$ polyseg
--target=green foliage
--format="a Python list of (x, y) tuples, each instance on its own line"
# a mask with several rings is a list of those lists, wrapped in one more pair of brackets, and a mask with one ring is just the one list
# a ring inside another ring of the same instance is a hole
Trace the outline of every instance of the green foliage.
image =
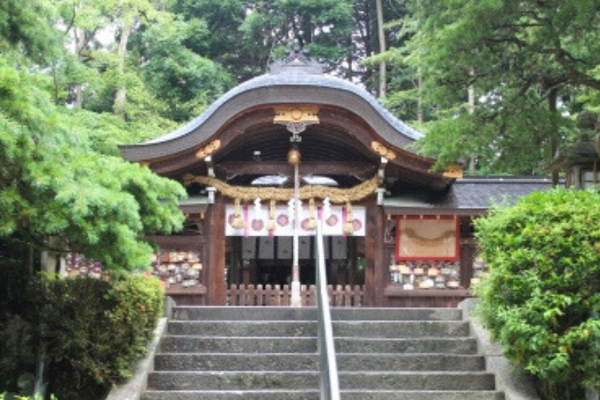
[(589, 383), (600, 387), (600, 241), (600, 193), (589, 191), (570, 191), (563, 188), (545, 192), (535, 193), (521, 199), (512, 207), (495, 207), (488, 217), (477, 220), (477, 237), (492, 274), (482, 283), (479, 294), (482, 300), (481, 311), (485, 323), (497, 340), (504, 346), (507, 358), (537, 378), (547, 399), (560, 400), (582, 399), (582, 387)]
[[(29, 371), (35, 371), (35, 354), (32, 339), (33, 333), (30, 324), (26, 322), (23, 318), (17, 315), (7, 314), (0, 316), (0, 353), (2, 356), (0, 359), (0, 390), (7, 390), (14, 393), (21, 393), (24, 388), (23, 382), (18, 378), (25, 376), (24, 372)], [(28, 393), (32, 393), (31, 389)]]
[[(58, 239), (63, 249), (69, 248), (101, 261), (109, 269), (128, 269), (145, 268), (148, 264), (151, 247), (141, 240), (145, 234), (156, 232), (169, 232), (180, 227), (184, 218), (178, 207), (178, 199), (186, 195), (183, 188), (175, 182), (158, 177), (147, 168), (125, 162), (119, 158), (102, 155), (91, 148), (86, 128), (77, 130), (51, 102), (48, 92), (43, 90), (45, 78), (16, 71), (0, 58), (0, 91), (3, 95), (0, 101), (0, 221), (0, 236), (22, 238), (38, 249), (46, 247), (48, 235)], [(98, 141), (107, 146), (109, 142)]]
[(83, 109), (59, 109), (61, 124), (64, 130), (75, 136), (87, 137), (87, 142), (91, 150), (101, 154), (120, 157), (118, 145), (137, 143), (151, 139), (177, 126), (171, 121), (155, 116), (144, 121), (135, 121), (127, 122), (110, 112), (97, 113)]
[(15, 0), (5, 0), (0, 3), (0, 53), (8, 54), (16, 60), (29, 64), (27, 58), (46, 65), (56, 58), (61, 52), (61, 35), (53, 27), (56, 15), (56, 10), (52, 0), (27, 1)]
[[(172, 10), (192, 27), (183, 43), (191, 51), (220, 65), (239, 82), (264, 73), (269, 62), (277, 55), (281, 55), (280, 49), (289, 45), (297, 38), (310, 50), (310, 54), (324, 62), (327, 70), (335, 71), (348, 78), (357, 77), (364, 82), (363, 75), (368, 75), (363, 68), (357, 68), (361, 59), (372, 54), (376, 41), (374, 17), (374, 5), (371, 1), (339, 0), (275, 0), (271, 1), (209, 0), (177, 0)], [(388, 5), (386, 12), (391, 13), (395, 6)]]
[(153, 331), (161, 314), (164, 292), (158, 280), (141, 274), (133, 274), (109, 282), (84, 278), (69, 280), (43, 278), (34, 287), (30, 295), (33, 304), (31, 319), (32, 326), (39, 326), (38, 339), (45, 347), (49, 385), (48, 391), (65, 400), (79, 400), (83, 398), (98, 398), (112, 385), (131, 375), (132, 363), (145, 354), (147, 343), (152, 337)]
[[(373, 68), (360, 67), (360, 60), (375, 53), (377, 41), (374, 5), (367, 0), (277, 0), (271, 1), (209, 0), (111, 0), (100, 2), (89, 0), (52, 0), (26, 1), (6, 0), (0, 6), (0, 51), (10, 57), (15, 65), (23, 65), (48, 77), (48, 91), (55, 104), (102, 114), (117, 113), (132, 129), (124, 129), (111, 123), (110, 129), (123, 136), (136, 132), (147, 132), (147, 138), (172, 129), (173, 121), (184, 122), (197, 114), (234, 84), (264, 73), (276, 53), (298, 37), (316, 58), (326, 63), (326, 68), (350, 79), (358, 79), (371, 86)], [(405, 13), (404, 5), (387, 2), (383, 6), (386, 19)], [(391, 44), (398, 29), (392, 24), (385, 32)]]
[[(458, 160), (466, 161), (469, 155), (477, 155), (478, 174), (500, 173), (533, 175), (538, 174), (545, 174), (548, 163), (552, 158), (549, 153), (552, 113), (542, 107), (532, 108), (527, 106), (527, 100), (521, 98), (496, 115), (489, 115), (492, 111), (479, 107), (471, 114), (466, 103), (437, 114), (439, 118), (426, 124), (427, 136), (416, 145), (423, 154), (436, 158), (438, 167), (454, 163)], [(559, 129), (559, 135), (561, 143), (570, 143), (570, 139), (576, 133), (572, 130), (573, 124), (568, 118), (559, 117), (555, 120)]]
[(186, 121), (200, 114), (200, 112), (232, 86), (232, 79), (220, 66), (211, 60), (197, 54), (184, 46), (184, 42), (189, 36), (191, 27), (182, 21), (172, 21), (167, 24), (152, 26), (142, 34), (144, 56), (148, 61), (142, 68), (142, 73), (156, 97), (161, 99), (167, 105), (162, 114), (176, 121)]
[[(540, 173), (555, 154), (558, 144), (569, 145), (573, 136), (572, 118), (583, 110), (598, 109), (600, 50), (598, 30), (588, 28), (600, 23), (600, 4), (590, 0), (567, 3), (556, 0), (543, 2), (519, 1), (471, 1), (463, 0), (425, 1), (409, 0), (410, 18), (402, 21), (411, 30), (409, 42), (390, 51), (394, 63), (414, 68), (422, 73), (423, 83), (420, 91), (423, 108), (431, 110), (426, 116), (433, 123), (426, 127), (427, 134), (421, 146), (427, 155), (440, 156), (439, 165), (476, 158), (478, 169), (521, 174)], [(475, 91), (475, 116), (468, 116), (470, 110), (463, 106), (468, 100), (469, 86)], [(458, 129), (454, 119), (462, 119), (464, 129)], [(412, 87), (400, 87), (400, 91), (412, 91)], [(450, 142), (450, 148), (441, 147)]]
[[(4, 393), (0, 393), (0, 400), (45, 400), (38, 396), (39, 395), (33, 396), (14, 396)], [(50, 400), (57, 400), (57, 399), (54, 395), (50, 395)]]

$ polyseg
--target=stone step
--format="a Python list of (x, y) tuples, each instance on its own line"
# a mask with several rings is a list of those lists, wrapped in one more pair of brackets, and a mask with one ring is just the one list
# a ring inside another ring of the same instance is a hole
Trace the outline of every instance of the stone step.
[[(270, 390), (266, 391), (148, 391), (143, 395), (142, 400), (319, 400), (319, 392), (315, 390), (305, 391)], [(395, 391), (373, 390), (364, 391), (356, 390), (342, 391), (341, 400), (505, 400), (503, 393), (495, 391)]]
[(288, 390), (268, 390), (240, 391), (236, 390), (232, 391), (211, 391), (207, 390), (197, 391), (157, 391), (151, 390), (144, 393), (141, 400), (319, 400), (319, 390), (313, 390), (308, 391), (304, 390), (298, 390), (294, 391)]
[(317, 333), (317, 322), (305, 321), (199, 321), (171, 321), (168, 326), (168, 333), (175, 335), (230, 336), (240, 337), (245, 336), (259, 337), (263, 336), (274, 337), (316, 337)]
[(297, 337), (293, 338), (279, 337), (229, 337), (225, 336), (221, 337), (213, 336), (209, 337), (193, 336), (165, 336), (160, 343), (160, 352), (165, 353), (254, 353), (317, 353), (317, 337)]
[(356, 391), (343, 391), (341, 394), (341, 400), (505, 400), (504, 393), (496, 391), (387, 391), (383, 390), (371, 391), (373, 390), (363, 391), (358, 390)]
[[(205, 353), (209, 352), (220, 353), (317, 353), (317, 339), (308, 337), (285, 338), (281, 337), (212, 337), (190, 336), (167, 336), (160, 342), (160, 351), (164, 353)], [(477, 344), (474, 338), (437, 338), (432, 338), (369, 339), (361, 338), (335, 338), (336, 353), (414, 353), (473, 354), (477, 353)]]
[(157, 354), (155, 358), (154, 365), (156, 371), (271, 371), (274, 369), (285, 370), (308, 371), (313, 371), (317, 369), (319, 364), (319, 359), (317, 354), (294, 354), (292, 353), (270, 354), (185, 354), (171, 353), (173, 354)]
[[(178, 321), (171, 321), (168, 326), (169, 333), (174, 335), (233, 336), (237, 337), (244, 336), (258, 337), (262, 336), (277, 337), (298, 337), (317, 336), (317, 323), (306, 321)], [(469, 328), (468, 323), (460, 321), (405, 321), (401, 323), (393, 321), (336, 321), (333, 325), (335, 337), (370, 337), (389, 338), (412, 337), (446, 337), (469, 336)]]
[(437, 338), (409, 338), (389, 339), (341, 338), (335, 338), (335, 349), (337, 354), (350, 353), (375, 353), (396, 354), (400, 353), (421, 354), (430, 354), (434, 353), (449, 354), (477, 354), (477, 343), (475, 339), (467, 337), (463, 338)]
[[(180, 320), (204, 320), (257, 321), (287, 320), (296, 321), (317, 321), (316, 309), (312, 307), (297, 308), (287, 307), (210, 307), (180, 306), (174, 308), (174, 318)], [(461, 320), (463, 312), (459, 309), (449, 308), (331, 308), (333, 320), (350, 320), (354, 321), (361, 320), (422, 321)]]
[(317, 371), (287, 372), (261, 371), (257, 372), (220, 371), (215, 372), (155, 372), (150, 374), (147, 387), (158, 390), (249, 390), (284, 389), (288, 390), (309, 389), (317, 389), (319, 385), (319, 376)]
[(447, 321), (451, 320), (456, 321), (462, 320), (462, 310), (455, 308), (332, 308), (332, 319), (339, 321), (343, 320), (358, 321)]
[[(209, 354), (158, 354), (155, 359), (155, 371), (269, 371), (275, 369), (293, 371), (313, 371), (318, 369), (319, 357), (315, 354)], [(482, 371), (485, 366), (484, 357), (473, 355), (433, 354), (426, 355), (416, 354), (379, 354), (375, 355), (367, 354), (337, 354), (338, 367), (340, 371)]]
[[(159, 390), (248, 390), (281, 389), (291, 390), (300, 389), (314, 389), (319, 387), (319, 375), (318, 371), (290, 372), (276, 372), (272, 371), (250, 372), (156, 372), (149, 375), (148, 387)], [(495, 388), (494, 375), (483, 372), (442, 373), (424, 372), (417, 373), (411, 372), (344, 372), (339, 374), (340, 389), (379, 390), (438, 390), (442, 391), (461, 390), (491, 390)]]
[(449, 391), (460, 391), (467, 390), (471, 391), (486, 390), (495, 390), (495, 380), (494, 375), (486, 372), (420, 372), (361, 372), (345, 372), (339, 373), (340, 388), (343, 390), (350, 390), (354, 389), (361, 390), (426, 390)]
[(463, 337), (469, 335), (469, 326), (467, 322), (457, 321), (405, 321), (401, 322), (391, 321), (338, 321), (333, 324), (334, 337), (358, 337), (381, 338), (400, 338), (423, 337)]
[(474, 355), (438, 354), (430, 354), (426, 355), (420, 354), (338, 354), (336, 357), (339, 372), (348, 371), (430, 371), (434, 372), (445, 371), (454, 371), (458, 372), (467, 371), (483, 371), (485, 368), (485, 360), (482, 356)]

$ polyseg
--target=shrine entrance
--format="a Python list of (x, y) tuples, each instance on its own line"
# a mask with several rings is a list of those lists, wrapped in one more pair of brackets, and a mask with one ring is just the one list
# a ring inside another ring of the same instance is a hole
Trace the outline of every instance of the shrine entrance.
[[(315, 235), (315, 225), (317, 218), (323, 222), (324, 243), (327, 279), (331, 292), (357, 291), (362, 293), (365, 281), (365, 210), (361, 206), (348, 213), (346, 207), (311, 202), (309, 207), (303, 207), (301, 201), (298, 216), (299, 223), (295, 224), (295, 211), (292, 206), (272, 206), (264, 210), (259, 198), (250, 205), (231, 205), (226, 208), (225, 225), (225, 278), (228, 289), (227, 304), (244, 305), (287, 305), (291, 298), (295, 262), (297, 267), (301, 301), (302, 305), (312, 305), (314, 292), (316, 260), (318, 256)], [(362, 298), (348, 299), (347, 304), (353, 306), (362, 305)], [(343, 229), (346, 224), (351, 224), (354, 230), (352, 235), (345, 235)]]
[[(291, 284), (292, 274), (292, 237), (266, 237), (228, 237), (226, 241), (226, 276), (227, 284), (246, 285), (278, 285), (282, 286)], [(334, 286), (340, 285), (345, 286), (365, 285), (365, 267), (364, 238), (355, 237), (331, 236), (325, 238), (327, 282)], [(300, 239), (299, 259), (301, 284), (310, 285), (315, 284), (316, 243), (312, 237), (305, 237)]]

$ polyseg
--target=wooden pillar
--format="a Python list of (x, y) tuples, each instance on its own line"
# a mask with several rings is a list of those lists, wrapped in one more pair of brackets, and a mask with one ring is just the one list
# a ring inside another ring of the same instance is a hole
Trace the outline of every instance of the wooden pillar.
[(208, 252), (207, 283), (208, 297), (207, 305), (225, 305), (226, 297), (225, 270), (225, 206), (224, 199), (219, 196), (215, 204), (209, 206), (206, 218), (207, 222), (207, 229), (205, 233), (208, 239)]
[(471, 278), (473, 277), (473, 266), (475, 255), (477, 250), (475, 240), (473, 236), (473, 231), (471, 225), (472, 223), (470, 217), (461, 217), (460, 233), (461, 237), (460, 254), (461, 275), (460, 282), (462, 287), (466, 288), (470, 287)]
[(372, 306), (370, 307), (382, 306), (384, 302), (383, 296), (385, 273), (387, 266), (384, 260), (384, 242), (383, 238), (384, 234), (384, 216), (383, 208), (373, 203), (367, 206), (366, 215), (367, 219), (366, 224), (365, 251), (366, 262), (365, 279), (365, 293), (364, 298), (365, 306)]

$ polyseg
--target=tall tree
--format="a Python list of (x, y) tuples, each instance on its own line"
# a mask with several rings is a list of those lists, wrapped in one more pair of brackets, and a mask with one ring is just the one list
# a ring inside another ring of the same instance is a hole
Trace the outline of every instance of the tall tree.
[(187, 47), (196, 53), (219, 63), (239, 82), (263, 73), (275, 54), (283, 55), (283, 48), (297, 38), (311, 51), (311, 55), (324, 61), (329, 70), (341, 70), (341, 65), (351, 51), (353, 44), (347, 39), (351, 37), (353, 26), (352, 14), (353, 8), (351, 0), (284, 0), (252, 1), (230, 0), (223, 1), (211, 0), (177, 0), (174, 10), (197, 28), (193, 35), (185, 43)]
[[(383, 13), (382, 0), (376, 0), (377, 23), (378, 27), (379, 51), (381, 54), (387, 52), (386, 43), (384, 29), (384, 20)], [(383, 58), (379, 63), (379, 98), (386, 98), (386, 89), (387, 85), (386, 78), (386, 62)]]
[(190, 30), (195, 28), (182, 20), (176, 20), (165, 23), (158, 23), (144, 30), (136, 41), (135, 50), (142, 61), (139, 69), (153, 97), (160, 98), (165, 105), (162, 115), (178, 122), (184, 122), (196, 116), (205, 108), (214, 101), (233, 85), (233, 79), (219, 64), (194, 52), (185, 46), (185, 42), (189, 39)]
[[(84, 99), (84, 86), (90, 78), (91, 71), (86, 67), (91, 52), (98, 44), (97, 35), (110, 24), (109, 17), (96, 2), (89, 0), (65, 0), (58, 3), (58, 8), (61, 18), (61, 24), (64, 28), (64, 34), (67, 39), (67, 46), (71, 48), (72, 52), (66, 54), (63, 62), (54, 66), (55, 94), (55, 102), (61, 100), (60, 85), (58, 76), (62, 73), (62, 78), (66, 80), (68, 94), (64, 100), (71, 103), (76, 108), (82, 108)], [(62, 68), (62, 71), (55, 71)]]
[[(554, 0), (542, 2), (526, 1), (414, 1), (409, 2), (419, 27), (408, 49), (412, 54), (411, 63), (423, 71), (428, 101), (439, 109), (436, 119), (428, 126), (428, 133), (420, 146), (424, 152), (438, 157), (440, 165), (476, 156), (478, 167), (483, 172), (535, 173), (543, 171), (543, 166), (554, 155), (558, 143), (569, 140), (569, 115), (591, 106), (589, 93), (600, 91), (598, 68), (600, 64), (600, 4), (592, 0), (573, 2)], [(475, 84), (477, 104), (475, 112), (470, 114), (466, 99), (467, 87)]]
[(160, 20), (161, 16), (169, 18), (156, 8), (157, 5), (151, 0), (111, 0), (106, 3), (106, 10), (115, 19), (118, 35), (118, 45), (116, 51), (117, 62), (116, 69), (117, 74), (120, 78), (114, 98), (113, 110), (115, 114), (123, 118), (125, 117), (125, 107), (127, 87), (125, 80), (125, 73), (129, 40), (133, 32), (142, 22), (151, 23)]
[[(11, 37), (12, 29), (0, 30), (0, 45), (4, 51), (0, 56), (0, 176), (0, 236), (5, 244), (13, 242), (37, 252), (44, 250), (62, 251), (70, 248), (102, 261), (106, 268), (128, 270), (147, 267), (152, 248), (142, 240), (145, 234), (153, 232), (170, 232), (181, 227), (183, 216), (178, 209), (177, 200), (186, 194), (179, 184), (156, 176), (148, 169), (96, 151), (87, 133), (94, 130), (83, 124), (76, 124), (71, 111), (63, 106), (57, 106), (52, 100), (52, 82), (46, 66), (59, 61), (63, 46), (54, 47), (60, 32), (53, 30), (57, 20), (57, 10), (51, 2), (43, 3), (45, 12), (32, 15), (31, 2), (15, 2), (6, 11), (9, 21), (18, 21), (20, 30), (29, 33), (18, 38)], [(21, 53), (20, 57), (11, 56)]]
[[(417, 28), (416, 21), (412, 19), (405, 2), (388, 2), (382, 3), (383, 19), (390, 22), (384, 23), (377, 22), (377, 26), (382, 28), (376, 36), (380, 45), (380, 51), (376, 54), (371, 54), (363, 61), (363, 65), (367, 66), (366, 74), (375, 67), (379, 67), (378, 94), (384, 88), (385, 96), (380, 96), (380, 100), (403, 120), (416, 121), (420, 126), (429, 112), (422, 98), (423, 83), (421, 70), (408, 62), (410, 54), (406, 48), (406, 43), (414, 34)], [(391, 44), (389, 48), (385, 47), (387, 43)], [(374, 85), (366, 84), (369, 88)]]

